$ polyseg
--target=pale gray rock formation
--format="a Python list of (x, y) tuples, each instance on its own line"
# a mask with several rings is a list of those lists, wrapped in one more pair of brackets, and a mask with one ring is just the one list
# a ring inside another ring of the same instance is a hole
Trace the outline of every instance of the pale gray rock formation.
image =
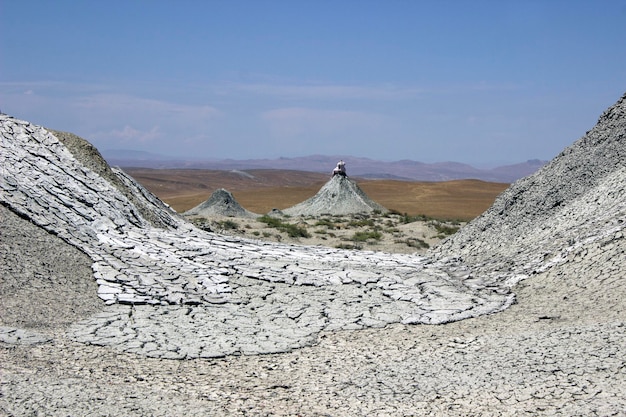
[(374, 211), (387, 212), (388, 210), (368, 197), (355, 182), (345, 175), (334, 175), (319, 191), (316, 195), (307, 200), (292, 207), (283, 210), (283, 214), (294, 216), (320, 215), (324, 214), (341, 215), (364, 213), (370, 213)]
[(284, 216), (284, 214), (280, 209), (274, 208), (267, 213), (268, 216), (273, 217), (280, 217)]
[(245, 209), (237, 202), (232, 193), (222, 188), (213, 192), (209, 198), (197, 206), (183, 213), (186, 216), (210, 217), (214, 216), (237, 217), (252, 218), (259, 217), (259, 215)]

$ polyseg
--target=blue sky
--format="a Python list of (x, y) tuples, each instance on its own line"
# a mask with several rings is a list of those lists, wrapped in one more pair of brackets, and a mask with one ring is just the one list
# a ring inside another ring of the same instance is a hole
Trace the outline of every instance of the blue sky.
[(626, 1), (505, 1), (314, 0), (198, 1), (66, 1), (0, 0), (0, 110), (13, 116), (85, 137), (100, 149), (133, 149), (174, 156), (245, 159), (301, 156), (317, 154), (358, 156), (386, 160), (410, 159), (424, 162), (457, 161), (481, 166), (553, 157), (592, 127), (600, 114), (626, 91)]

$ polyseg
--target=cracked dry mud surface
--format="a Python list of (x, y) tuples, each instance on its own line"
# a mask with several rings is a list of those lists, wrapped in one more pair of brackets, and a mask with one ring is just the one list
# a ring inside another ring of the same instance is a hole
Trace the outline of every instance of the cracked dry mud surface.
[(2, 195), (4, 202), (9, 208), (85, 252), (93, 260), (92, 269), (98, 285), (97, 293), (107, 306), (103, 311), (72, 325), (67, 334), (75, 340), (153, 357), (176, 359), (285, 352), (316, 342), (318, 333), (324, 330), (351, 330), (397, 323), (443, 323), (503, 310), (514, 299), (508, 288), (481, 284), (481, 278), (472, 276), (467, 267), (452, 259), (433, 259), (418, 255), (343, 250), (316, 246), (300, 246), (265, 242), (205, 232), (184, 221), (120, 170), (112, 170), (136, 199), (143, 196), (144, 206), (150, 206), (163, 227), (154, 227), (119, 189), (78, 162), (62, 143), (43, 129), (5, 117)]
[(624, 238), (626, 105), (624, 98), (602, 115), (597, 126), (538, 173), (511, 186), (485, 214), (425, 256), (291, 246), (209, 234), (190, 227), (122, 172), (112, 171), (140, 203), (132, 203), (110, 183), (83, 166), (51, 136), (35, 126), (9, 118), (2, 120), (1, 240), (0, 410), (7, 415), (312, 415), (625, 415), (626, 406), (626, 300)]
[(386, 328), (322, 333), (317, 345), (277, 355), (233, 356), (220, 359), (198, 359), (179, 361), (148, 358), (73, 342), (59, 334), (49, 343), (29, 346), (15, 345), (1, 350), (4, 367), (2, 385), (7, 412), (17, 415), (95, 415), (468, 415), (517, 415), (525, 413), (536, 415), (622, 415), (626, 405), (626, 378), (624, 310), (615, 308), (625, 296), (623, 288), (614, 283), (607, 299), (596, 299), (606, 283), (593, 281), (587, 288), (576, 288), (557, 274), (545, 273), (526, 280), (518, 292), (519, 303), (501, 313), (437, 326), (416, 326), (392, 325)]

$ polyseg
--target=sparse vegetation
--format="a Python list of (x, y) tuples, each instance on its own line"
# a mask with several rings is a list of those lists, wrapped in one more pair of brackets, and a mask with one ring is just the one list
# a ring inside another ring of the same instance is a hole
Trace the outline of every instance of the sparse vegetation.
[(366, 219), (353, 220), (348, 223), (349, 228), (350, 227), (363, 227), (367, 226), (374, 227), (375, 223), (373, 219), (372, 218), (368, 218)]
[(296, 238), (301, 237), (306, 238), (310, 237), (310, 235), (306, 228), (293, 224), (283, 222), (281, 219), (265, 215), (258, 218), (259, 221), (279, 230), (286, 233), (289, 237)]
[(278, 228), (282, 223), (282, 222), (279, 218), (266, 215), (264, 215), (257, 219), (259, 221), (266, 224), (271, 227)]
[(418, 221), (424, 221), (428, 220), (428, 217), (424, 215), (417, 215), (413, 216), (409, 215), (405, 212), (402, 216), (402, 222), (405, 224), (412, 223)]
[(298, 241), (302, 239), (310, 239), (306, 243), (321, 244), (343, 249), (362, 249), (367, 245), (376, 245), (383, 250), (406, 252), (427, 250), (435, 242), (456, 233), (464, 222), (450, 220), (430, 218), (424, 215), (411, 216), (405, 213), (382, 213), (360, 214), (348, 216), (326, 215), (319, 216), (287, 217), (264, 215), (255, 220), (235, 219), (219, 220), (197, 219), (191, 220), (200, 228), (241, 235), (248, 233), (255, 237), (277, 241)]
[(227, 219), (228, 220), (219, 221), (218, 224), (223, 230), (235, 230), (239, 229), (239, 224), (233, 220)]
[(370, 245), (375, 245), (385, 251), (410, 253), (417, 251), (425, 251), (434, 244), (457, 232), (464, 223), (463, 221), (429, 217), (425, 215), (412, 215), (396, 212), (347, 215), (296, 216), (292, 217), (265, 215), (252, 220), (242, 218), (221, 220), (197, 219), (192, 220), (196, 226), (209, 231), (217, 231), (239, 235), (249, 234), (255, 237), (281, 242), (303, 242), (309, 244), (319, 244), (342, 249), (359, 250)]
[(329, 229), (335, 229), (337, 226), (334, 222), (327, 218), (321, 218), (323, 219), (319, 219), (313, 224), (316, 226), (324, 226), (328, 228)]
[(374, 230), (369, 230), (371, 231), (359, 231), (354, 233), (351, 238), (352, 241), (361, 242), (365, 242), (371, 239), (371, 240), (375, 240), (377, 241), (381, 240), (382, 236), (383, 235), (379, 232)]
[(436, 229), (438, 233), (438, 236), (442, 237), (446, 237), (456, 233), (459, 229), (461, 227), (454, 225), (450, 226), (450, 225), (442, 223), (435, 221), (434, 221), (430, 223)]

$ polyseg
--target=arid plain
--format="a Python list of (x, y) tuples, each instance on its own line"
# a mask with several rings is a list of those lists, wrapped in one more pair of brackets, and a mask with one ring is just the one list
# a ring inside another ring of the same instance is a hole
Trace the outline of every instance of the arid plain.
[[(301, 202), (314, 195), (329, 179), (328, 175), (321, 173), (298, 171), (273, 170), (221, 171), (213, 170), (124, 168), (126, 172), (168, 204), (178, 212), (184, 212), (206, 200), (214, 190), (221, 188), (227, 189), (244, 208), (259, 214), (265, 214), (274, 208), (283, 209)], [(441, 182), (418, 182), (391, 180), (376, 180), (353, 178), (369, 197), (391, 210), (413, 216), (423, 215), (439, 219), (468, 221), (477, 216), (490, 207), (497, 195), (507, 188), (509, 184), (486, 182), (472, 179)]]
[[(423, 253), (456, 231), (468, 221), (480, 214), (490, 206), (496, 197), (508, 184), (487, 182), (476, 180), (461, 180), (442, 182), (417, 182), (393, 180), (377, 180), (353, 178), (368, 197), (388, 209), (389, 213), (354, 214), (345, 216), (326, 214), (314, 216), (286, 216), (281, 219), (238, 217), (234, 218), (218, 215), (186, 216), (188, 220), (203, 229), (224, 234), (278, 242), (349, 249), (362, 249), (398, 253)], [(178, 212), (182, 213), (206, 201), (216, 189), (222, 188), (230, 191), (237, 202), (251, 212), (263, 215), (274, 209), (282, 210), (304, 201), (315, 195), (329, 179), (328, 175), (307, 171), (273, 170), (226, 171), (210, 170), (125, 168), (128, 173)]]

